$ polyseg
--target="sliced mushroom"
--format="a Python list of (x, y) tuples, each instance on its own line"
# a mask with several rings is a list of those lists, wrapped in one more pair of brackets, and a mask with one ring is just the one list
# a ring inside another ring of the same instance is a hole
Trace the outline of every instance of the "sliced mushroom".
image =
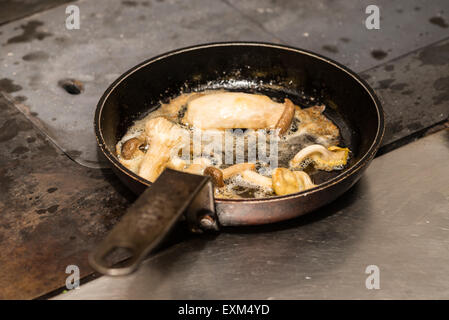
[(129, 160), (141, 154), (143, 152), (138, 148), (145, 142), (140, 138), (135, 137), (128, 140), (122, 144), (121, 150), (121, 154), (120, 154), (124, 159)]
[(281, 116), (276, 124), (275, 128), (280, 130), (279, 131), (279, 135), (281, 136), (285, 134), (289, 129), (291, 125), (295, 112), (295, 106), (292, 102), (292, 101), (286, 98), (284, 101), (284, 110)]
[(251, 163), (240, 163), (231, 166), (222, 170), (223, 174), (223, 179), (225, 180), (230, 178), (235, 175), (247, 170), (251, 171), (255, 171), (255, 164)]
[(139, 175), (148, 180), (154, 182), (167, 165), (171, 155), (176, 154), (179, 149), (185, 142), (185, 135), (188, 134), (185, 129), (162, 117), (158, 117), (149, 120), (145, 125), (145, 134), (149, 143), (149, 147), (142, 161), (139, 171)]
[(310, 177), (306, 172), (302, 171), (293, 171), (297, 179), (300, 184), (300, 187), (301, 191), (304, 190), (308, 189), (313, 188), (316, 186), (312, 181)]
[(209, 166), (204, 170), (203, 175), (211, 176), (214, 186), (215, 186), (219, 188), (224, 187), (223, 174), (221, 170), (212, 166)]
[(205, 158), (198, 158), (194, 159), (192, 163), (189, 166), (186, 161), (178, 157), (172, 157), (167, 163), (167, 167), (176, 170), (194, 174), (202, 175), (206, 167), (210, 166), (211, 165), (211, 161), (209, 159)]
[(242, 178), (246, 181), (252, 184), (265, 188), (272, 189), (272, 179), (264, 176), (254, 171), (246, 170), (241, 173)]
[(276, 168), (273, 172), (272, 179), (273, 189), (277, 195), (285, 195), (300, 192), (307, 189), (315, 187), (311, 179), (308, 174), (302, 171), (291, 171), (285, 168)]
[(272, 183), (274, 192), (278, 195), (285, 195), (295, 193), (300, 191), (300, 186), (297, 178), (295, 174), (291, 171), (285, 168), (277, 168), (273, 171), (272, 178)]
[(322, 114), (326, 108), (323, 104), (303, 109), (297, 106), (295, 112), (297, 117), (300, 121), (299, 125), (298, 130), (294, 135), (308, 134), (317, 137), (320, 142), (326, 145), (333, 144), (337, 143), (340, 133), (338, 128), (332, 121), (327, 118)]
[(311, 145), (298, 152), (290, 162), (290, 166), (294, 168), (299, 167), (308, 159), (314, 162), (315, 168), (323, 170), (330, 171), (338, 168), (342, 166), (346, 165), (349, 153), (349, 149), (335, 146), (332, 146), (326, 149), (323, 145)]
[(307, 147), (300, 150), (293, 158), (290, 162), (290, 166), (295, 167), (299, 166), (301, 163), (313, 154), (318, 153), (326, 157), (328, 155), (328, 151), (324, 146), (320, 145), (311, 145)]

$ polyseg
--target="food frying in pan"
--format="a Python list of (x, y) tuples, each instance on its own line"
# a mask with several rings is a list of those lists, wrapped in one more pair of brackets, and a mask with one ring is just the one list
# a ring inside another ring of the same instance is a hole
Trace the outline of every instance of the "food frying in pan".
[(215, 198), (259, 198), (296, 193), (315, 187), (314, 174), (319, 171), (331, 171), (344, 169), (351, 152), (348, 148), (341, 146), (340, 132), (337, 126), (323, 114), (326, 106), (320, 105), (302, 108), (286, 98), (282, 101), (276, 101), (265, 95), (219, 90), (211, 90), (202, 92), (186, 93), (172, 99), (133, 124), (116, 146), (117, 157), (122, 165), (147, 180), (154, 182), (165, 168), (169, 168), (194, 174), (210, 176), (214, 184)]
[(185, 124), (192, 126), (199, 129), (229, 129), (238, 128), (255, 129), (280, 128), (280, 134), (285, 133), (290, 125), (294, 114), (294, 105), (289, 99), (285, 99), (284, 104), (275, 102), (268, 97), (264, 95), (251, 94), (235, 92), (220, 92), (220, 93), (197, 95), (196, 98), (190, 100), (185, 114), (181, 121)]

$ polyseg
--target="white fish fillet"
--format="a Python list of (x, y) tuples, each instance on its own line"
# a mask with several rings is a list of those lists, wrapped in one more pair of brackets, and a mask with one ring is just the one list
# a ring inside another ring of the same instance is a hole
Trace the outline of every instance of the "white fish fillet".
[(189, 101), (186, 113), (182, 121), (186, 124), (202, 129), (225, 129), (238, 128), (261, 129), (270, 129), (275, 127), (285, 108), (285, 104), (273, 102), (269, 97), (261, 95), (232, 92), (222, 92), (220, 93), (210, 94), (199, 97)]

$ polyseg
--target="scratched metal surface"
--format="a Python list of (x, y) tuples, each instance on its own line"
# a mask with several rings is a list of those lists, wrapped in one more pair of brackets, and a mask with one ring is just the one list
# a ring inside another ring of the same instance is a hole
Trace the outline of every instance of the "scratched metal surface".
[(0, 0), (0, 25), (37, 13), (62, 4), (74, 0)]
[(133, 197), (117, 180), (112, 173), (83, 167), (70, 160), (30, 123), (23, 114), (0, 94), (0, 263), (0, 299), (28, 299), (40, 296), (65, 285), (65, 269), (69, 264), (79, 265), (83, 277), (93, 272), (87, 264), (87, 254), (118, 220)]
[[(363, 178), (351, 190), (336, 201), (322, 209), (298, 219), (270, 226), (228, 229), (214, 237), (196, 237), (177, 244), (147, 260), (137, 273), (121, 278), (101, 277), (65, 294), (59, 295), (54, 299), (446, 299), (449, 295), (449, 275), (447, 271), (449, 240), (449, 168), (446, 164), (449, 157), (449, 128), (374, 159)], [(377, 265), (380, 270), (380, 290), (367, 290), (365, 268), (370, 265)]]
[[(378, 1), (381, 11), (381, 30), (367, 30), (362, 23), (366, 16), (363, 6), (368, 2), (363, 1), (354, 6), (347, 1), (263, 1), (199, 0), (185, 2), (180, 0), (118, 1), (103, 0), (93, 1), (82, 0), (75, 2), (81, 10), (81, 29), (71, 31), (64, 28), (65, 6), (61, 6), (0, 27), (0, 73), (0, 91), (8, 92), (22, 102), (25, 109), (30, 111), (30, 119), (38, 118), (41, 130), (74, 160), (87, 167), (101, 167), (106, 164), (98, 156), (92, 125), (94, 107), (102, 93), (110, 83), (124, 71), (145, 59), (166, 51), (189, 45), (214, 41), (239, 40), (269, 41), (293, 45), (321, 53), (348, 65), (359, 72), (440, 40), (448, 36), (449, 2), (445, 0), (437, 0), (428, 2), (417, 0), (402, 2)], [(439, 107), (411, 104), (414, 113), (424, 113), (419, 121), (403, 119), (400, 113), (389, 115), (387, 125), (394, 124), (396, 132), (390, 136), (389, 143), (435, 123), (441, 119)], [(86, 89), (79, 95), (70, 95), (57, 85), (59, 79), (73, 77), (83, 81)], [(446, 65), (436, 74), (428, 74), (427, 69), (422, 69), (426, 74), (426, 81), (432, 83), (447, 73)], [(392, 74), (382, 75), (378, 68), (374, 75), (382, 81)], [(431, 89), (426, 95), (439, 94), (437, 89)], [(390, 104), (390, 96), (387, 92), (385, 103)], [(419, 87), (421, 80), (409, 85)], [(411, 95), (411, 99), (417, 99), (417, 95)], [(379, 51), (373, 57), (373, 50)]]
[[(356, 71), (362, 71), (394, 58), (442, 39), (448, 37), (449, 1), (432, 1), (414, 0), (398, 1), (384, 0), (332, 1), (256, 0), (241, 1), (237, 0), (223, 0), (267, 31), (277, 36), (282, 42), (316, 51), (332, 58), (348, 66)], [(368, 30), (365, 26), (366, 17), (365, 10), (368, 5), (377, 5), (380, 10), (380, 30)]]
[(382, 103), (385, 112), (386, 130), (382, 145), (387, 147), (436, 123), (444, 122), (449, 120), (449, 40), (445, 40), (417, 51), (406, 56), (374, 68), (362, 74), (362, 75), (377, 93)]

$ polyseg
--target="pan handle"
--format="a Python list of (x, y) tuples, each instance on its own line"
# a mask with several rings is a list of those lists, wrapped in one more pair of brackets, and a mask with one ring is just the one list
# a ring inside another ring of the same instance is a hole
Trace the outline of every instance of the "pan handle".
[[(186, 214), (187, 220), (192, 231), (200, 231), (206, 229), (213, 229), (218, 230), (217, 220), (215, 215), (212, 183), (209, 177), (184, 173), (167, 168), (152, 185), (143, 192), (140, 196), (130, 207), (121, 220), (93, 252), (89, 256), (90, 265), (97, 271), (101, 273), (114, 276), (130, 274), (136, 270), (141, 262), (151, 250), (157, 246), (184, 212)], [(132, 256), (119, 267), (111, 267), (106, 258), (116, 251), (124, 251)]]

